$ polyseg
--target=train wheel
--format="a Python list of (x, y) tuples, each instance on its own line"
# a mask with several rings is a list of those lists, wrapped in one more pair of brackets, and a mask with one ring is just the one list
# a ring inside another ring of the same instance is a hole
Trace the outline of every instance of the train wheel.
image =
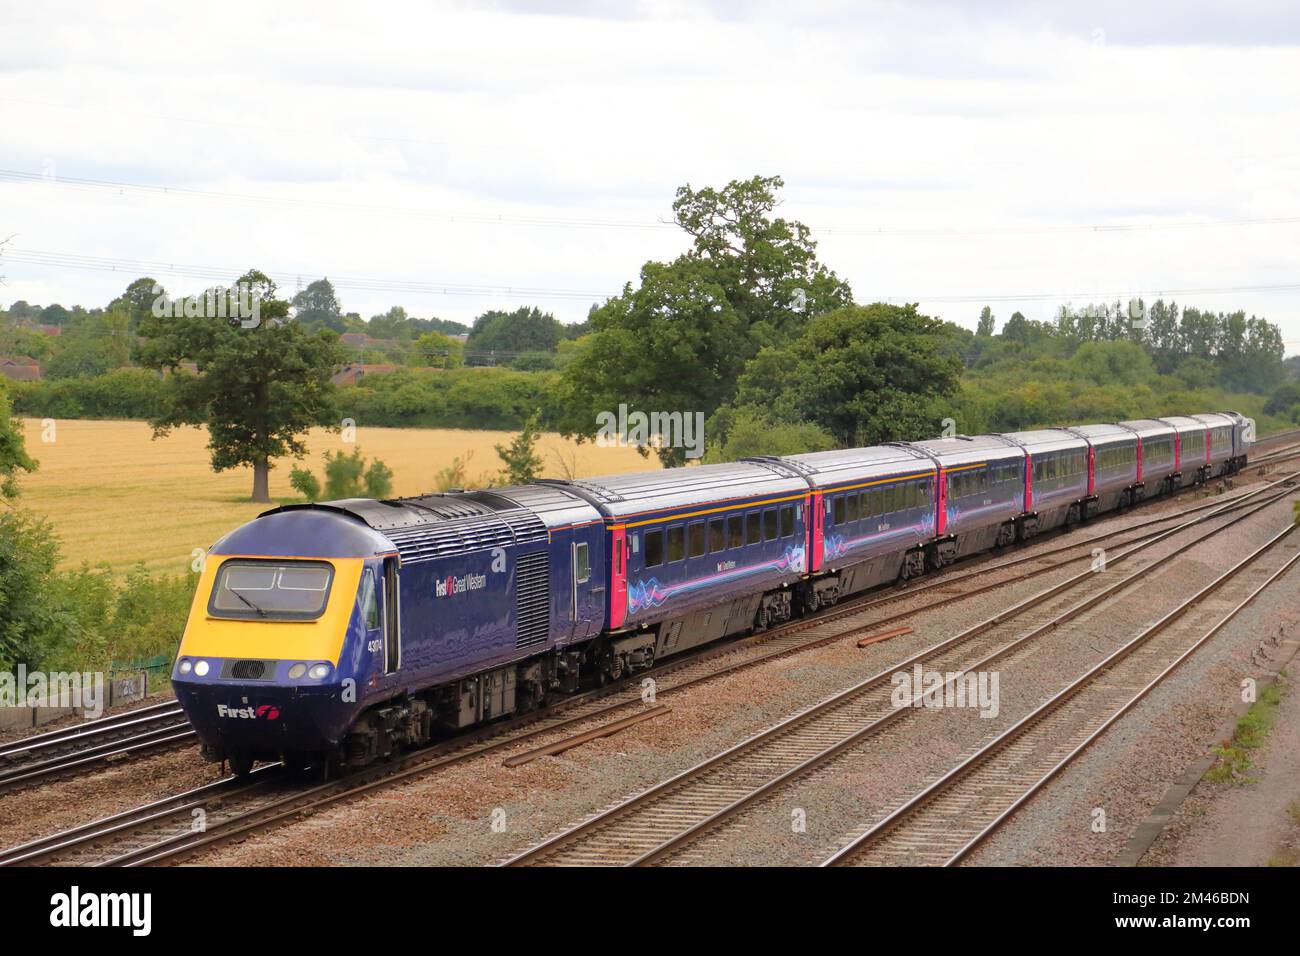
[(251, 771), (255, 762), (253, 757), (248, 752), (238, 751), (227, 754), (227, 761), (231, 771), (236, 777), (243, 777), (248, 775)]
[(540, 682), (533, 681), (525, 684), (524, 688), (519, 697), (517, 712), (525, 713), (545, 707), (547, 692)]

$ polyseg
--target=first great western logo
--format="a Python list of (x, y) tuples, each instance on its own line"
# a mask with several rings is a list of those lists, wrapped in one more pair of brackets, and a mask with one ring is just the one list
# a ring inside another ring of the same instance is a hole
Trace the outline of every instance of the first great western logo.
[(452, 597), (468, 592), (485, 588), (487, 584), (487, 578), (485, 574), (470, 573), (460, 577), (449, 575), (444, 578), (435, 581), (435, 598)]

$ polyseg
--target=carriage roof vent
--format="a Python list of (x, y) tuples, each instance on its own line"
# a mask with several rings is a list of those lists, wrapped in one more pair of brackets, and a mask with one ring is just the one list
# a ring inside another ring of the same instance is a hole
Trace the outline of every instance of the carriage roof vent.
[(776, 456), (749, 456), (739, 459), (744, 462), (763, 466), (784, 477), (808, 477), (816, 474), (816, 470), (796, 461), (789, 460)]
[(626, 500), (624, 496), (606, 487), (577, 479), (566, 479), (538, 478), (531, 483), (557, 486), (569, 489), (583, 499), (593, 503), (618, 503)]

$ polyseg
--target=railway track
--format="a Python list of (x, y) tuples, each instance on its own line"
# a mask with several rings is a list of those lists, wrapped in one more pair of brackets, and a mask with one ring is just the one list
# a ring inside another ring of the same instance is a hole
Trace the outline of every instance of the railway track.
[[(214, 844), (242, 838), (335, 803), (432, 772), (457, 762), (503, 750), (638, 706), (643, 702), (639, 674), (632, 683), (590, 691), (546, 709), (472, 732), (353, 776), (303, 789), (266, 774), (279, 769), (274, 765), (259, 770), (259, 790), (204, 790), (216, 801), (211, 814), (201, 805), (166, 811), (164, 806), (143, 815), (144, 819), (122, 814), (25, 844), (26, 849), (0, 851), (0, 865), (59, 862), (101, 865), (138, 865), (175, 861)], [(1134, 533), (1134, 525), (1077, 540), (1037, 555), (1023, 556), (987, 569), (981, 569), (835, 608), (829, 612), (657, 667), (646, 674), (654, 676), (659, 697), (756, 664), (850, 636), (966, 597), (1050, 571), (1090, 556), (1089, 552), (1060, 562), (1034, 567), (1007, 581), (981, 585), (957, 595), (950, 588), (980, 574), (1091, 546), (1094, 542)], [(1252, 500), (1289, 478), (1283, 478), (1243, 493), (1144, 521), (1138, 528), (1138, 542), (1166, 534), (1144, 529), (1208, 511), (1194, 523), (1251, 506)], [(885, 618), (867, 617), (872, 610), (941, 586), (949, 586), (926, 605)], [(194, 809), (205, 809), (205, 830), (196, 834), (190, 815)]]
[(960, 862), (1114, 724), (1300, 560), (1300, 552), (1286, 557), (1276, 546), (1297, 530), (1293, 522), (1184, 602), (1151, 625), (999, 735), (966, 757), (960, 764), (843, 845), (822, 865), (953, 865)]
[(0, 746), (0, 792), (48, 780), (52, 777), (74, 771), (83, 771), (120, 758), (136, 756), (192, 742), (195, 736), (178, 703), (169, 701), (85, 722), (75, 726), (26, 737)]
[[(793, 716), (678, 775), (605, 810), (507, 861), (507, 865), (643, 865), (683, 858), (703, 835), (733, 818), (776, 789), (794, 781), (874, 735), (890, 731), (916, 711), (910, 706), (898, 707), (894, 701), (892, 676), (924, 661), (928, 669), (957, 674), (982, 668), (1009, 654), (1027, 648), (1040, 637), (1139, 583), (1149, 570), (1141, 567), (1117, 581), (1089, 570), (1079, 573)], [(1217, 516), (1214, 512), (1162, 532), (1109, 558), (1108, 570), (1149, 547)], [(1288, 488), (1244, 509), (1242, 514), (1198, 534), (1180, 546), (1181, 552), (1291, 494)]]

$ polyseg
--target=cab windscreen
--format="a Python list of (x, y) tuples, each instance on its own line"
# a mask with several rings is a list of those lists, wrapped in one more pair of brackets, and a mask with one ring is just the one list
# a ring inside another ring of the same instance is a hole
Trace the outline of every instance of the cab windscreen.
[(325, 609), (332, 580), (333, 567), (325, 562), (303, 561), (284, 562), (247, 559), (233, 559), (225, 562), (218, 571), (209, 603), (209, 614), (218, 617), (245, 619), (311, 620), (319, 617)]

